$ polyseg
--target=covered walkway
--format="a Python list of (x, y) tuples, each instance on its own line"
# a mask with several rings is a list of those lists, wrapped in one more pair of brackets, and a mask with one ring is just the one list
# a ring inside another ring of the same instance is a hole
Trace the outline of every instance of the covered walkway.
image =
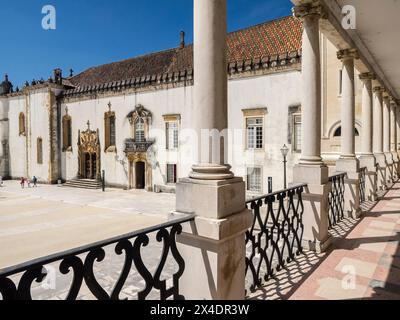
[(259, 290), (250, 297), (254, 299), (275, 299), (310, 300), (381, 299), (393, 299), (400, 300), (400, 183), (398, 182), (386, 193), (381, 198), (371, 209), (366, 211), (359, 220), (346, 219), (336, 226), (331, 232), (335, 240), (329, 252), (322, 254), (308, 252), (279, 272), (274, 279), (267, 283), (263, 290)]

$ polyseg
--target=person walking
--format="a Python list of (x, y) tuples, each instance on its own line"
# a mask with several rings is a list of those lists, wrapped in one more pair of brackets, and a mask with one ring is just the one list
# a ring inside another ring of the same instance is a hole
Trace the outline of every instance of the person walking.
[(23, 177), (21, 177), (20, 184), (21, 184), (21, 188), (24, 189), (25, 183), (25, 178)]
[(36, 176), (33, 176), (32, 181), (34, 189), (36, 187), (37, 189), (37, 180)]
[(3, 187), (3, 178), (0, 174), (0, 187)]

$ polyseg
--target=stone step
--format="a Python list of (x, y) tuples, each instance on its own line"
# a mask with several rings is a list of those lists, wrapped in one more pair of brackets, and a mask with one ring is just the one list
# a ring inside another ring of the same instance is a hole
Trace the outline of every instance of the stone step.
[(101, 182), (96, 180), (80, 179), (76, 179), (68, 181), (62, 186), (67, 187), (77, 188), (88, 189), (100, 189), (102, 188), (102, 184)]

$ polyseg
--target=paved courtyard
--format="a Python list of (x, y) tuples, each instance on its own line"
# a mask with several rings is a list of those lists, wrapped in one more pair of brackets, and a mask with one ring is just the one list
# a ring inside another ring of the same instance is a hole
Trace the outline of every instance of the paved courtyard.
[(98, 190), (85, 190), (46, 185), (41, 185), (37, 188), (22, 189), (17, 181), (6, 181), (0, 189), (0, 269), (69, 249), (92, 243), (161, 223), (174, 218), (169, 214), (175, 209), (175, 196), (171, 194), (158, 194), (141, 191), (126, 191), (115, 189), (109, 189), (104, 193)]

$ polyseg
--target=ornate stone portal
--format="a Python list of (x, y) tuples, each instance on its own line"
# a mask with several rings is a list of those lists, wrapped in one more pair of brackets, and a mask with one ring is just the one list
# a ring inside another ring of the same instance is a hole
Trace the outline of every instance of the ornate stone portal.
[(100, 166), (100, 150), (99, 131), (97, 130), (95, 131), (90, 129), (90, 123), (88, 120), (88, 129), (83, 132), (79, 132), (78, 136), (79, 136), (78, 146), (79, 154), (79, 166), (78, 179), (88, 179), (99, 180), (101, 179)]
[(144, 189), (148, 191), (152, 191), (152, 166), (149, 158), (147, 154), (150, 148), (155, 142), (149, 139), (149, 128), (152, 118), (152, 113), (139, 104), (135, 107), (134, 111), (130, 112), (127, 117), (131, 125), (131, 138), (125, 140), (125, 152), (129, 162), (129, 189)]

